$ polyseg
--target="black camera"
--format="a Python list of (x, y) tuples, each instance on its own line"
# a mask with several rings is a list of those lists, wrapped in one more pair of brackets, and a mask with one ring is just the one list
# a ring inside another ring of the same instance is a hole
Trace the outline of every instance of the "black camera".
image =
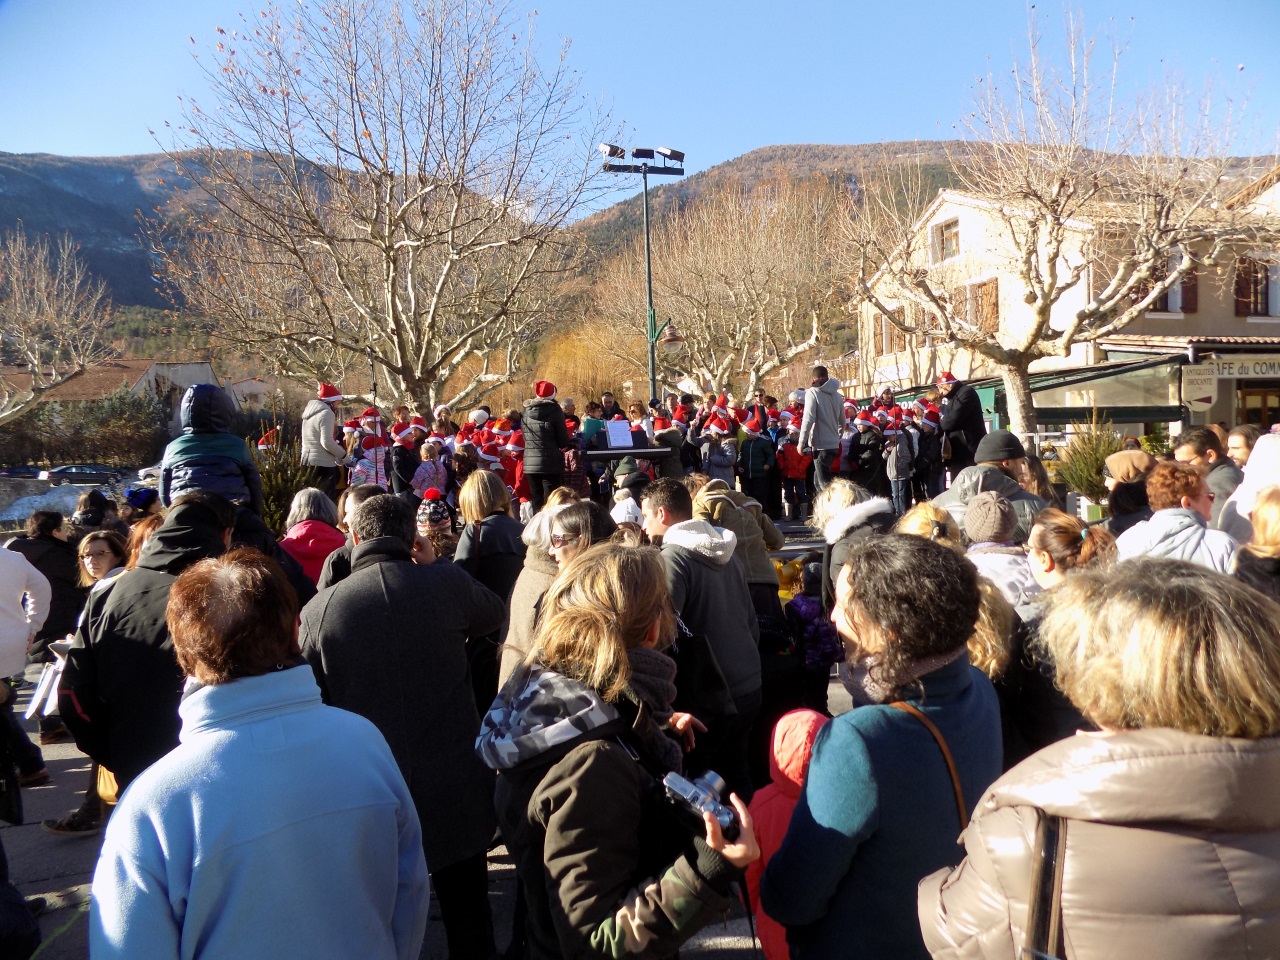
[(703, 812), (710, 813), (719, 824), (724, 838), (730, 841), (736, 840), (739, 835), (739, 823), (734, 809), (722, 803), (721, 798), (727, 788), (725, 781), (716, 772), (708, 770), (702, 776), (691, 781), (673, 772), (666, 774), (662, 782), (667, 796), (701, 820)]

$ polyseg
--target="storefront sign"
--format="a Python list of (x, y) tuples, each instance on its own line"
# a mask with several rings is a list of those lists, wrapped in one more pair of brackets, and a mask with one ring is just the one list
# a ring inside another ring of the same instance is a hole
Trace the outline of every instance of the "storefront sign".
[(1185, 365), (1181, 368), (1182, 386), (1182, 402), (1192, 411), (1204, 411), (1209, 409), (1218, 398), (1218, 378), (1223, 375), (1218, 372), (1216, 362), (1211, 361), (1195, 365)]
[[(1184, 366), (1184, 385), (1186, 370), (1201, 367), (1214, 367), (1218, 378), (1249, 379), (1280, 379), (1280, 354), (1249, 354), (1229, 356), (1214, 360), (1209, 360), (1194, 367)], [(1184, 386), (1184, 398), (1186, 393)]]

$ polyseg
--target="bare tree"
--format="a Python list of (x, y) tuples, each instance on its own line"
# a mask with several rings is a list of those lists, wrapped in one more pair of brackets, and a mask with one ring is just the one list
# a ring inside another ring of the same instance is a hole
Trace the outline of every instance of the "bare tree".
[[(1102, 71), (1093, 63), (1094, 43), (1069, 22), (1065, 62), (1060, 69), (1046, 64), (1033, 22), (1027, 62), (1012, 70), (1007, 87), (989, 75), (967, 124), (971, 141), (951, 158), (965, 194), (989, 221), (991, 242), (981, 251), (944, 252), (920, 218), (934, 198), (926, 193), (918, 162), (883, 162), (863, 173), (859, 202), (850, 205), (843, 227), (843, 253), (859, 295), (896, 329), (915, 338), (916, 346), (943, 345), (969, 350), (988, 361), (1004, 380), (1011, 429), (1032, 433), (1037, 425), (1028, 376), (1030, 364), (1043, 357), (1068, 357), (1073, 347), (1119, 332), (1200, 267), (1218, 265), (1232, 245), (1275, 235), (1275, 224), (1225, 202), (1234, 190), (1229, 149), (1238, 132), (1235, 117), (1171, 84), (1163, 93), (1123, 110), (1116, 96), (1120, 48)], [(976, 256), (985, 264), (1000, 263), (1000, 282), (1014, 285), (999, 298), (1016, 309), (1002, 310), (972, 282)]]
[(530, 29), (521, 29), (508, 4), (461, 0), (334, 0), (266, 10), (234, 32), (222, 30), (208, 75), (218, 102), (212, 110), (190, 101), (171, 156), (182, 176), (208, 194), (175, 234), (158, 220), (152, 226), (153, 243), (176, 299), (207, 317), (217, 338), (262, 356), (281, 373), (299, 379), (338, 378), (355, 364), (373, 362), (378, 380), (423, 409), (442, 400), (463, 404), (516, 377), (521, 352), (549, 318), (558, 282), (574, 258), (560, 227), (605, 184), (589, 162), (604, 119), (580, 96), (564, 55), (543, 64), (536, 59)]
[[(661, 316), (670, 316), (685, 340), (684, 349), (660, 357), (666, 382), (688, 378), (717, 391), (743, 385), (749, 395), (767, 374), (819, 345), (824, 321), (842, 304), (840, 272), (830, 250), (843, 190), (822, 179), (800, 181), (778, 177), (750, 190), (738, 182), (727, 183), (656, 226), (651, 237), (656, 308)], [(643, 245), (638, 241), (605, 267), (596, 287), (597, 309), (610, 318), (636, 316), (637, 330), (643, 330)]]
[(0, 238), (0, 357), (8, 369), (0, 374), (0, 424), (13, 420), (37, 404), (49, 391), (81, 374), (88, 365), (110, 354), (102, 338), (110, 320), (110, 307), (103, 281), (91, 279), (70, 238), (64, 235), (53, 249), (47, 237), (28, 238), (21, 225)]

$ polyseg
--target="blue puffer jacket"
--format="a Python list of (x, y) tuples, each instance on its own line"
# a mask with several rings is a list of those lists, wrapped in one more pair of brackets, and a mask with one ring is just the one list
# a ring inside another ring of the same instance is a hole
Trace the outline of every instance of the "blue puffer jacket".
[(312, 671), (304, 666), (188, 690), (180, 706), (182, 743), (132, 782), (110, 820), (92, 885), (90, 948), (95, 960), (152, 960), (199, 956), (204, 960), (237, 960), (248, 957), (305, 957), (309, 960), (417, 960), (428, 919), (429, 888), (419, 821), (407, 787), (389, 747), (374, 725), (356, 714), (323, 705)]
[(229, 395), (215, 384), (197, 384), (186, 390), (181, 405), (181, 421), (184, 434), (167, 445), (161, 467), (159, 498), (166, 507), (183, 494), (198, 491), (213, 493), (247, 506), (260, 516), (262, 509), (262, 488), (261, 477), (245, 440), (229, 433), (235, 410)]

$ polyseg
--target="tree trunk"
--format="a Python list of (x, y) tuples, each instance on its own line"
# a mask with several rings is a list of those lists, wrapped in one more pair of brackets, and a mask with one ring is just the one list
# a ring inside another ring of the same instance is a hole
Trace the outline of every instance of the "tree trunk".
[(1033, 404), (1028, 372), (1025, 365), (1010, 365), (1001, 367), (1001, 376), (1005, 390), (1006, 404), (1009, 420), (1008, 429), (1015, 434), (1023, 435), (1034, 434), (1038, 425), (1037, 416)]

